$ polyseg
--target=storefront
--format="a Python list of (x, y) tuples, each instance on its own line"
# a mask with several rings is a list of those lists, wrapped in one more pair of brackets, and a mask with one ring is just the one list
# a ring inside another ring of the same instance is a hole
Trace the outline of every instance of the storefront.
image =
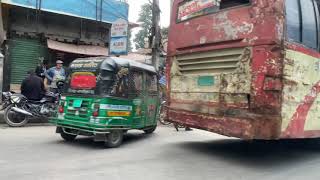
[(29, 70), (34, 70), (42, 62), (46, 62), (49, 68), (55, 66), (56, 60), (62, 60), (67, 67), (74, 59), (85, 57), (100, 56), (108, 56), (108, 49), (105, 47), (89, 45), (77, 45), (58, 42), (59, 41), (48, 40), (45, 42), (41, 42), (41, 40), (34, 38), (19, 37), (15, 37), (8, 41), (9, 53), (9, 57), (8, 59), (10, 63), (9, 70), (10, 68), (10, 88), (16, 91), (20, 88), (20, 84), (22, 80), (26, 77)]
[(6, 33), (5, 39), (2, 50), (5, 57), (4, 90), (20, 90), (20, 84), (27, 74), (27, 70), (35, 69), (40, 63), (44, 61), (48, 63), (50, 67), (54, 66), (57, 59), (64, 61), (65, 66), (75, 59), (80, 57), (103, 56), (108, 56), (108, 51), (110, 30), (112, 22), (119, 18), (128, 19), (128, 4), (120, 1), (112, 0), (106, 2), (102, 0), (89, 0), (80, 2), (76, 0), (61, 0), (54, 3), (47, 1), (36, 0), (31, 2), (27, 0), (2, 0), (1, 9), (2, 10), (3, 28)]

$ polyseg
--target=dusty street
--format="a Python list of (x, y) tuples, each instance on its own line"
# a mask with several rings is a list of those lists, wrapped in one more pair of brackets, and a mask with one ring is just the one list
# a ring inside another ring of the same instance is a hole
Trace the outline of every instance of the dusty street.
[(116, 149), (105, 149), (102, 144), (92, 142), (90, 138), (79, 138), (73, 143), (64, 142), (55, 132), (54, 127), (37, 127), (14, 128), (0, 127), (0, 180), (12, 180), (21, 179), (25, 180), (68, 179), (90, 179), (131, 180), (135, 179), (158, 180), (164, 179), (169, 180), (185, 179), (203, 180), (208, 179), (212, 180), (219, 179), (225, 180), (240, 179), (246, 180), (269, 179), (288, 179), (292, 180), (299, 179), (307, 180), (320, 178), (320, 145), (319, 141), (290, 141), (268, 142), (249, 142), (227, 138), (213, 134), (195, 130), (191, 132), (181, 131), (177, 132), (171, 127), (160, 127), (155, 134), (147, 136), (137, 131), (127, 134), (123, 145)]

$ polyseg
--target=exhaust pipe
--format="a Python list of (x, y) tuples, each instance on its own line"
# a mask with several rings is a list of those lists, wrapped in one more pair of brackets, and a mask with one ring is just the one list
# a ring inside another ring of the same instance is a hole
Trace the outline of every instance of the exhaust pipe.
[(18, 113), (20, 113), (28, 116), (32, 116), (34, 115), (22, 109), (16, 107), (12, 107), (12, 110)]

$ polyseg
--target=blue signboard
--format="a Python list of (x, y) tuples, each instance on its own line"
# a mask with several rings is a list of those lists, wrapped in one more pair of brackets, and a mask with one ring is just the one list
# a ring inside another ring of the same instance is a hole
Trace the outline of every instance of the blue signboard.
[(10, 4), (33, 9), (39, 9), (44, 11), (67, 15), (89, 19), (98, 21), (102, 21), (108, 23), (112, 23), (120, 18), (128, 20), (128, 11), (129, 7), (127, 3), (116, 0), (1, 0), (2, 3)]
[(127, 55), (128, 53), (128, 21), (124, 19), (120, 18), (112, 24), (110, 38), (110, 43), (109, 54), (118, 56), (121, 55)]
[(110, 55), (127, 55), (128, 51), (127, 53), (128, 49), (127, 45), (128, 40), (126, 36), (122, 37), (111, 37), (110, 42)]

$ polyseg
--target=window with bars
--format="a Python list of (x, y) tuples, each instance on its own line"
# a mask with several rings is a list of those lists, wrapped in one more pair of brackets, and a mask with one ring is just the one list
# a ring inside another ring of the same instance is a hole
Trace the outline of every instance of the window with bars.
[(217, 12), (223, 9), (231, 8), (246, 5), (250, 5), (251, 1), (252, 0), (186, 0), (179, 4), (177, 11), (177, 21), (178, 23), (193, 18), (210, 14)]
[(152, 93), (156, 93), (158, 89), (157, 86), (158, 88), (157, 84), (158, 86), (158, 79), (156, 75), (152, 75), (148, 74), (146, 79), (146, 83), (147, 91)]
[(129, 90), (130, 94), (129, 97), (133, 98), (137, 97), (142, 94), (143, 90), (143, 73), (138, 71), (132, 71), (130, 74), (128, 80), (129, 78)]

